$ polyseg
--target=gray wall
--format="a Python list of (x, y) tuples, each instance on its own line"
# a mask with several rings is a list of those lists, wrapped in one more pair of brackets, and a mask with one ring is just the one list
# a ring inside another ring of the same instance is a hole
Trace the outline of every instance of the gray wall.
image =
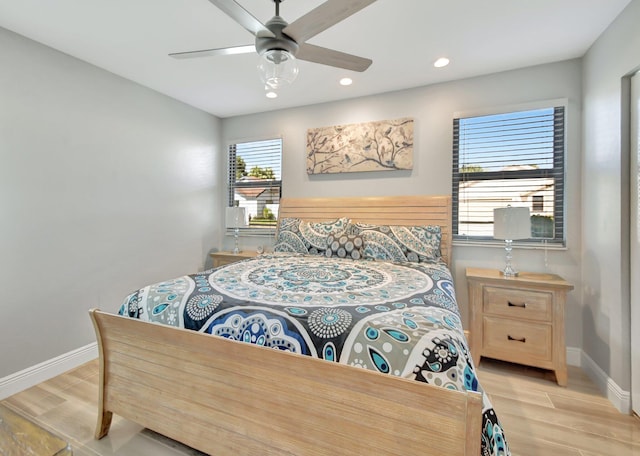
[[(524, 270), (556, 272), (580, 288), (580, 273), (579, 260), (581, 240), (580, 213), (580, 182), (581, 60), (563, 62), (357, 99), (253, 115), (223, 119), (223, 140), (228, 141), (243, 139), (249, 134), (252, 138), (281, 134), (283, 138), (283, 196), (309, 197), (313, 196), (451, 194), (452, 134), (453, 113), (505, 106), (512, 106), (543, 100), (565, 98), (569, 101), (567, 116), (567, 210), (568, 248), (564, 250), (514, 250), (514, 261)], [(361, 173), (311, 176), (306, 175), (305, 156), (306, 130), (313, 127), (387, 119), (412, 116), (415, 120), (414, 170), (410, 171)], [(504, 249), (500, 247), (455, 246), (452, 267), (465, 324), (467, 319), (467, 298), (464, 271), (465, 266), (498, 267), (504, 264)], [(582, 346), (582, 310), (578, 293), (569, 295), (567, 314), (567, 341), (570, 346)], [(244, 239), (245, 245), (251, 244), (252, 239)]]
[(124, 296), (141, 285), (203, 268), (206, 252), (218, 241), (220, 227), (213, 216), (220, 212), (220, 181), (216, 181), (220, 165), (220, 119), (0, 28), (0, 54), (3, 62), (0, 74), (0, 279), (2, 294), (0, 301), (0, 378), (96, 341), (87, 312), (93, 306), (116, 312)]
[(623, 390), (630, 390), (630, 364), (629, 255), (628, 221), (629, 207), (629, 160), (627, 118), (628, 93), (623, 90), (624, 78), (640, 66), (640, 0), (633, 0), (612, 25), (608, 28), (584, 57), (583, 84), (584, 92), (583, 157), (582, 175), (583, 183), (582, 205), (583, 236), (582, 267), (583, 283), (582, 294), (585, 310), (583, 321), (584, 341), (584, 350)]

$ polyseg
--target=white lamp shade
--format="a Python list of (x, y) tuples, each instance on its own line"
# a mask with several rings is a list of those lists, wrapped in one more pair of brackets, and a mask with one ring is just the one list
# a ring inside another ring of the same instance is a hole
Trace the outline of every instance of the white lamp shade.
[(227, 207), (225, 216), (226, 224), (226, 228), (236, 228), (245, 227), (248, 225), (246, 216), (246, 212), (244, 207)]
[(531, 237), (531, 225), (529, 208), (525, 207), (515, 207), (510, 206), (503, 208), (498, 208), (494, 209), (494, 239), (508, 240), (527, 239)]

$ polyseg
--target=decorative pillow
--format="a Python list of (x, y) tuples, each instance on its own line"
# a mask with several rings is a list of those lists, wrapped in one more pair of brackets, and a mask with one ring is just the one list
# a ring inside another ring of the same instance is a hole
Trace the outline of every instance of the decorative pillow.
[(274, 248), (274, 252), (290, 252), (308, 254), (317, 254), (324, 255), (327, 248), (327, 239), (329, 235), (339, 236), (345, 233), (348, 225), (349, 219), (345, 218), (340, 218), (330, 221), (314, 222), (308, 221), (298, 218), (284, 218), (280, 220), (276, 241)]
[(363, 240), (361, 236), (352, 234), (343, 234), (338, 236), (334, 235), (327, 236), (327, 248), (325, 254), (328, 257), (350, 258), (355, 260), (362, 259), (362, 254)]
[(441, 257), (440, 249), (441, 235), (441, 230), (439, 226), (400, 226), (363, 224), (358, 223), (349, 225), (348, 234), (358, 235), (362, 237), (364, 244), (361, 255), (366, 259), (406, 262), (430, 262), (439, 261)]

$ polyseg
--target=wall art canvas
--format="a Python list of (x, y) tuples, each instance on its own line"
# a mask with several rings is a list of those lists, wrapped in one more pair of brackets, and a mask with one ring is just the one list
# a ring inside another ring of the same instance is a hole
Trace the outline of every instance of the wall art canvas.
[(307, 133), (307, 174), (314, 174), (338, 173), (393, 170), (411, 170), (413, 166), (413, 146), (414, 136), (413, 129), (414, 121), (410, 117), (401, 119), (377, 121), (357, 124), (342, 125), (309, 129)]

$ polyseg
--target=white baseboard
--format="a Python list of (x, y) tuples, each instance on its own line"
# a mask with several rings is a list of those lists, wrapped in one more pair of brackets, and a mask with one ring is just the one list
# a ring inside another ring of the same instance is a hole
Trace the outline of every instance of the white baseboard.
[(567, 347), (566, 352), (566, 360), (568, 365), (578, 367), (582, 367), (582, 350), (579, 348), (571, 347)]
[(631, 414), (631, 393), (624, 390), (614, 381), (585, 353), (579, 349), (572, 349), (580, 352), (580, 364), (578, 364), (591, 379), (595, 383), (598, 388), (621, 413), (626, 414)]
[(56, 376), (81, 365), (98, 357), (97, 343), (94, 342), (85, 346), (28, 368), (0, 379), (0, 400), (4, 399), (10, 396)]

